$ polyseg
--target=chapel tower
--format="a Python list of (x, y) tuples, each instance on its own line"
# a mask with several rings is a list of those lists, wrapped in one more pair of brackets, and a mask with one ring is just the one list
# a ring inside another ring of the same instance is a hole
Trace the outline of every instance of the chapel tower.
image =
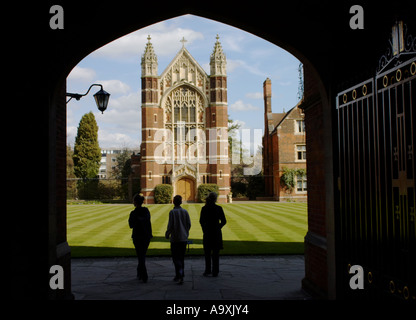
[(211, 76), (207, 75), (203, 68), (198, 64), (185, 47), (186, 39), (181, 39), (182, 47), (166, 69), (159, 76), (157, 58), (149, 35), (141, 63), (142, 67), (142, 133), (141, 156), (141, 191), (145, 197), (146, 203), (154, 203), (154, 188), (159, 184), (172, 184), (175, 194), (180, 194), (187, 203), (197, 201), (197, 188), (200, 184), (213, 183), (219, 185), (219, 193), (218, 202), (225, 203), (230, 190), (230, 166), (228, 156), (228, 134), (226, 58), (221, 46), (218, 36), (211, 55), (210, 64)]
[[(227, 91), (226, 57), (219, 40), (219, 36), (217, 35), (213, 51), (210, 57), (210, 100), (207, 121), (206, 132), (209, 142), (206, 147), (211, 149), (206, 151), (210, 155), (209, 162), (211, 163), (212, 179), (211, 183), (218, 184), (220, 192), (223, 190), (228, 194), (230, 190), (230, 169), (228, 153), (228, 114)], [(222, 194), (225, 196), (225, 192)]]

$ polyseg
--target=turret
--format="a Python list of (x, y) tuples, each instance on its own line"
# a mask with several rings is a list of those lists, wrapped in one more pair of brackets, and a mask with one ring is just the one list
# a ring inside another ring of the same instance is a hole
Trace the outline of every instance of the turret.
[(150, 41), (151, 39), (150, 34), (147, 39), (148, 39), (148, 43), (146, 45), (145, 51), (143, 55), (141, 60), (142, 72), (142, 77), (150, 76), (155, 77), (159, 76), (158, 75), (158, 66), (157, 57), (154, 51), (153, 45)]
[(210, 57), (210, 70), (211, 76), (226, 76), (226, 58), (225, 53), (224, 53), (220, 42), (219, 41), (219, 37), (218, 34), (216, 38), (217, 40), (214, 46), (214, 49)]

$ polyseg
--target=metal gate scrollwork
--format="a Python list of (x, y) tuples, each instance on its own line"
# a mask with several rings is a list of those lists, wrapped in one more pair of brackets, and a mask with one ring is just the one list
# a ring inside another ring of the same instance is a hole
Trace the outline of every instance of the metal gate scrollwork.
[[(339, 173), (338, 183), (340, 210), (337, 218), (338, 246), (341, 251), (337, 264), (342, 270), (338, 281), (347, 297), (392, 297), (408, 300), (416, 301), (416, 237), (415, 190), (415, 146), (416, 80), (416, 39), (407, 33), (407, 28), (401, 21), (392, 28), (392, 37), (388, 51), (380, 60), (375, 76), (344, 91), (337, 94)], [(364, 272), (364, 290), (350, 290), (349, 285), (349, 265), (362, 265)]]

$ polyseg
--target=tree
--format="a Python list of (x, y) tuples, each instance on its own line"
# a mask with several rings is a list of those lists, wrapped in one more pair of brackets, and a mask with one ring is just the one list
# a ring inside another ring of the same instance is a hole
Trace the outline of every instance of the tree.
[(238, 148), (239, 141), (237, 139), (236, 141), (235, 135), (236, 131), (241, 127), (241, 124), (237, 123), (235, 123), (228, 115), (228, 129), (227, 127), (228, 135), (229, 153), (230, 154), (232, 154), (233, 146), (234, 145)]
[(67, 158), (66, 162), (67, 182), (67, 197), (68, 199), (72, 199), (76, 198), (77, 193), (76, 186), (76, 177), (74, 173), (74, 172), (73, 151), (70, 145), (67, 145)]
[(94, 116), (92, 112), (89, 112), (82, 117), (79, 124), (75, 141), (73, 158), (74, 164), (74, 172), (77, 177), (82, 179), (95, 178), (97, 177), (99, 169), (101, 157), (101, 151), (98, 142), (98, 127)]
[(131, 166), (131, 153), (126, 149), (128, 148), (124, 148), (121, 153), (117, 155), (116, 163), (117, 161), (117, 163), (114, 169), (113, 168), (113, 173), (115, 178), (120, 180), (121, 184), (121, 195), (123, 199), (127, 199), (129, 194), (129, 189), (128, 191), (129, 183), (128, 179), (132, 171)]
[(127, 148), (124, 148), (121, 153), (118, 154), (116, 160), (116, 165), (114, 169), (113, 170), (113, 174), (116, 179), (128, 179), (128, 178), (131, 173), (131, 152), (128, 151)]

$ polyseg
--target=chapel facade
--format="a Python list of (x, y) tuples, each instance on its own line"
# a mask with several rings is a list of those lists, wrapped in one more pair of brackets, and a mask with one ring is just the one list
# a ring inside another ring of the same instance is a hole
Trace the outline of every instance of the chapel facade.
[(197, 201), (197, 189), (200, 184), (213, 183), (219, 186), (218, 203), (225, 203), (230, 192), (230, 171), (228, 141), (228, 119), (226, 59), (218, 35), (210, 59), (210, 76), (200, 66), (185, 47), (185, 39), (182, 40), (182, 47), (166, 69), (159, 76), (157, 56), (149, 37), (141, 62), (142, 101), (141, 107), (142, 115), (142, 141), (140, 151), (140, 159), (141, 192), (145, 198), (145, 202), (149, 204), (154, 203), (154, 188), (159, 184), (172, 184), (174, 195), (180, 194), (185, 202), (192, 202)]

